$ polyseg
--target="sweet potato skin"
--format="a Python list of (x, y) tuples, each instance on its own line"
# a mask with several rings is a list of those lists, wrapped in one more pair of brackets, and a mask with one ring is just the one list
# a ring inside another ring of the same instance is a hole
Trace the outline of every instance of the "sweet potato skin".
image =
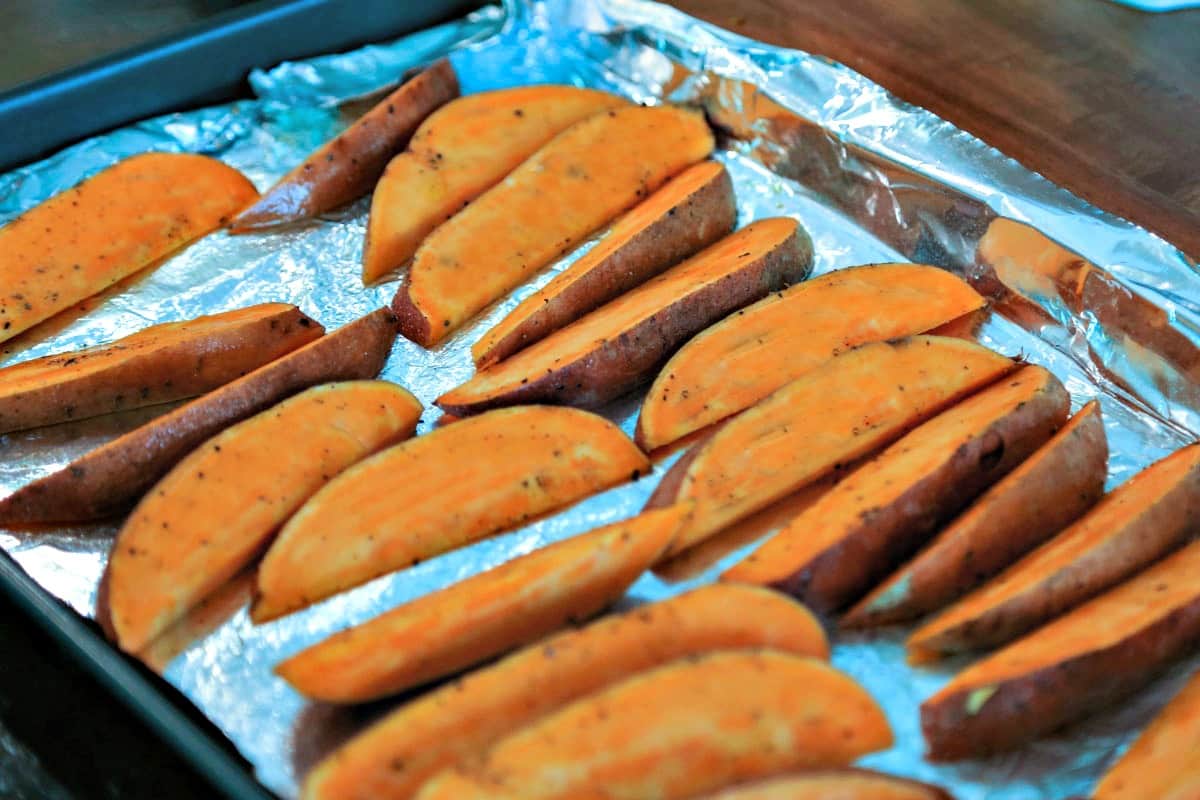
[(910, 659), (918, 662), (932, 660), (940, 656), (980, 650), (1008, 642), (1126, 578), (1182, 544), (1200, 527), (1200, 444), (1192, 444), (1153, 464), (1102, 499), (1088, 514), (974, 592), (967, 595), (911, 635), (908, 644)]
[(797, 773), (793, 776), (783, 776), (741, 786), (736, 786), (711, 795), (706, 795), (704, 800), (953, 800), (949, 794), (937, 786), (863, 769), (846, 769)]
[(940, 533), (929, 546), (866, 597), (840, 621), (843, 627), (860, 628), (908, 621), (939, 609), (991, 577), (1080, 517), (1102, 497), (1107, 471), (1107, 442), (1098, 403), (1089, 401), (1047, 445), (998, 483)]
[[(683, 169), (709, 156), (715, 142), (701, 115), (671, 107), (636, 107), (613, 110), (587, 119), (565, 130), (513, 171), (507, 178), (431, 234), (422, 244), (392, 305), (400, 320), (401, 334), (425, 348), (436, 344), (482, 310), (577, 245)], [(630, 137), (639, 139), (639, 146), (631, 150), (628, 145)], [(555, 208), (555, 214), (546, 215), (545, 208)]]
[(649, 452), (754, 405), (780, 387), (850, 347), (924, 332), (983, 307), (984, 299), (959, 278), (939, 268), (910, 264), (878, 264), (842, 269), (805, 282), (753, 304), (707, 328), (678, 351), (659, 374), (643, 402), (634, 439)]
[(242, 233), (313, 217), (354, 200), (370, 191), (394, 154), (405, 147), (419, 124), (433, 111), (459, 94), (458, 78), (449, 62), (442, 58), (404, 83), (344, 131), (314, 152), (302, 163), (282, 178), (255, 203), (239, 213), (230, 226), (231, 233)]
[(184, 456), (216, 433), (307, 387), (330, 381), (373, 378), (382, 368), (395, 338), (395, 319), (387, 309), (379, 309), (268, 364), (239, 379), (190, 402), (114, 440), (0, 500), (0, 522), (15, 523), (102, 519), (125, 510)]
[(859, 757), (891, 745), (892, 735), (885, 717), (873, 699), (854, 682), (821, 661), (765, 650), (717, 652), (671, 663), (636, 676), (562, 708), (494, 744), (479, 766), (466, 771), (482, 785), (530, 799), (571, 798), (602, 791), (614, 798), (687, 798), (737, 782), (763, 777), (791, 769), (846, 766)]
[(323, 335), (323, 327), (293, 305), (270, 303), (180, 322), (153, 326), (111, 343), (22, 362), (0, 370), (0, 434), (193, 397), (222, 385)]
[(130, 157), (40, 204), (0, 228), (0, 284), (5, 288), (0, 300), (0, 343), (44, 320), (97, 293), (224, 224), (237, 209), (258, 196), (252, 184), (240, 172), (210, 157), (189, 154), (150, 153)]
[[(1007, 751), (1103, 708), (1141, 688), (1174, 659), (1194, 649), (1200, 634), (1200, 590), (1193, 579), (1200, 569), (1200, 542), (1196, 542), (1123, 584), (970, 667), (921, 706), (921, 723), (932, 760), (949, 761)], [(1049, 651), (1059, 656), (1049, 664), (1037, 659)]]
[(599, 619), (580, 629), (569, 630), (527, 647), (393, 711), (317, 765), (305, 779), (303, 793), (305, 800), (369, 800), (380, 797), (409, 797), (435, 772), (458, 763), (474, 763), (492, 742), (573, 701), (639, 673), (679, 659), (722, 649), (766, 648), (827, 660), (830, 648), (820, 624), (803, 606), (774, 592), (747, 586), (707, 585), (672, 598)]
[[(811, 240), (792, 219), (776, 218), (753, 223), (679, 265), (508, 360), (482, 372), (438, 398), (436, 404), (448, 413), (464, 416), (498, 407), (529, 403), (561, 404), (596, 408), (643, 383), (680, 343), (726, 313), (805, 277), (811, 267)], [(736, 257), (752, 251), (741, 243), (759, 235), (770, 238), (771, 246), (741, 260), (717, 261), (728, 268), (719, 278), (703, 283), (700, 270), (714, 263), (715, 256)], [(626, 328), (620, 318), (644, 301), (659, 303), (663, 287), (680, 287), (670, 292), (665, 305), (650, 305), (640, 313), (641, 318)], [(561, 352), (578, 331), (586, 331), (591, 343), (580, 353)]]
[(649, 471), (649, 460), (615, 425), (599, 416), (571, 409), (529, 406), (499, 411), (449, 425), (385, 451), (348, 470), (317, 493), (288, 522), (264, 558), (259, 571), (259, 595), (250, 611), (254, 622), (267, 621), (357, 585), (524, 522)]
[[(381, 381), (351, 381), (315, 386), (218, 434), (179, 462), (139, 503), (118, 533), (107, 567), (109, 618), (120, 647), (128, 652), (136, 652), (245, 567), (260, 553), (273, 533), (302, 502), (337, 473), (380, 448), (412, 434), (422, 411), (421, 403), (401, 387)], [(284, 455), (263, 444), (292, 439)]]
[(837, 485), (741, 563), (724, 572), (721, 580), (761, 582), (795, 597), (819, 613), (832, 614), (856, 600), (892, 568), (909, 555), (942, 523), (1049, 439), (1067, 418), (1070, 398), (1060, 382), (1042, 367), (1028, 366), (917, 427)]
[(305, 696), (327, 702), (350, 703), (372, 700), (430, 682), (537, 639), (568, 623), (583, 621), (614, 601), (660, 556), (691, 507), (684, 505), (644, 514), (538, 550), (416, 600), (314, 645), (277, 666), (275, 671)]
[(601, 91), (570, 86), (536, 85), (496, 90), (461, 97), (446, 104), (422, 122), (405, 151), (390, 161), (374, 191), (364, 245), (363, 281), (369, 285), (408, 261), (426, 236), (465, 205), (499, 181), (535, 151), (567, 127), (591, 115), (629, 104), (624, 99)]
[(1016, 369), (1015, 362), (970, 342), (936, 337), (916, 336), (905, 339), (864, 345), (840, 355), (784, 387), (695, 446), (695, 456), (681, 458), (663, 478), (663, 484), (677, 487), (674, 495), (656, 495), (654, 502), (697, 501), (697, 510), (668, 555), (674, 555), (742, 519), (891, 442), (953, 402)]
[(1147, 797), (1163, 800), (1186, 800), (1200, 791), (1200, 672), (1197, 672), (1140, 735), (1122, 757), (1108, 769), (1092, 793), (1093, 800), (1142, 800)]
[(737, 213), (732, 181), (724, 167), (717, 162), (701, 162), (677, 176), (615, 223), (595, 247), (523, 302), (471, 347), (477, 369), (485, 369), (540, 340), (729, 234), (736, 224)]

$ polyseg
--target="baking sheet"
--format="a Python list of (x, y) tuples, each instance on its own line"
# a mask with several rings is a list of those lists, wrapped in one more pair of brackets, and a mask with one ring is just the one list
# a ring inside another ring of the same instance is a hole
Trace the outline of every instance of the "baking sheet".
[[(636, 0), (513, 2), (395, 42), (279, 67), (251, 76), (257, 99), (150, 120), (79, 145), (37, 164), (0, 177), (0, 223), (125, 156), (148, 150), (202, 152), (222, 158), (264, 188), (350, 120), (338, 104), (385, 87), (405, 70), (450, 51), (465, 92), (549, 81), (608, 89), (642, 102), (696, 102), (751, 133), (726, 141), (718, 155), (735, 178), (741, 223), (782, 214), (798, 218), (814, 237), (815, 275), (854, 264), (923, 257), (963, 271), (971, 261), (971, 229), (945, 225), (947, 202), (967, 210), (964, 220), (997, 213), (1027, 221), (1106, 268), (1171, 312), (1174, 325), (1190, 337), (1200, 328), (1200, 283), (1194, 263), (1156, 236), (1089, 206), (929, 113), (903, 104), (858, 74), (827, 60), (746, 40), (660, 5)], [(308, 704), (269, 671), (276, 662), (334, 631), (544, 544), (634, 514), (649, 495), (669, 460), (650, 477), (593, 497), (558, 515), (381, 579), (283, 620), (255, 628), (242, 610), (177, 655), (161, 654), (164, 677), (200, 707), (253, 765), (258, 779), (283, 797), (293, 797), (304, 767), (381, 708), (348, 711)], [(294, 302), (332, 329), (390, 300), (396, 283), (364, 291), (358, 279), (366, 201), (281, 233), (208, 237), (172, 258), (4, 347), (4, 363), (106, 341), (145, 326), (265, 301)], [(839, 637), (834, 663), (859, 679), (885, 707), (897, 734), (898, 746), (863, 763), (946, 785), (961, 798), (1059, 798), (1086, 793), (1115, 748), (1155, 710), (1183, 673), (1182, 667), (1130, 704), (1010, 756), (946, 768), (922, 762), (916, 705), (945, 681), (950, 669), (913, 671), (904, 664), (900, 635)], [(1099, 397), (1112, 450), (1109, 486), (1195, 437), (1200, 418), (1178, 386), (1126, 381), (1138, 395), (1109, 381), (1102, 367), (1132, 370), (1118, 337), (1047, 300), (1047, 310), (1061, 324), (1032, 333), (999, 316), (991, 317), (980, 334), (985, 345), (1045, 365), (1063, 379), (1077, 406)], [(0, 545), (43, 587), (89, 617), (115, 524), (30, 531), (0, 531)], [(154, 409), (0, 437), (0, 490), (11, 490), (162, 410)], [(431, 352), (400, 339), (383, 374), (411, 389), (426, 403), (472, 374), (468, 345), (552, 273), (552, 269)], [(826, 131), (806, 156), (821, 168), (820, 179), (797, 182), (778, 173), (789, 144), (757, 119), (752, 87)], [(735, 554), (689, 582), (669, 584), (647, 575), (632, 588), (629, 603), (660, 598), (708, 580)], [(631, 434), (640, 397), (633, 396), (603, 410)], [(237, 606), (245, 578), (222, 599)], [(430, 410), (419, 427), (426, 432), (438, 416)]]

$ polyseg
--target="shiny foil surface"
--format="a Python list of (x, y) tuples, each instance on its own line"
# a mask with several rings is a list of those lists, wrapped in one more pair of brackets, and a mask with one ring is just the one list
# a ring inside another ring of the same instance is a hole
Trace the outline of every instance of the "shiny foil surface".
[[(645, 103), (700, 103), (723, 135), (718, 156), (734, 176), (741, 224), (766, 216), (792, 215), (813, 235), (816, 274), (866, 262), (922, 260), (969, 274), (981, 226), (997, 214), (1028, 222), (1105, 269), (1168, 312), (1169, 323), (1194, 343), (1200, 326), (1200, 282), (1195, 263), (1158, 237), (1087, 204), (937, 117), (901, 102), (865, 78), (824, 58), (761, 44), (698, 21), (668, 7), (639, 0), (515, 1), (394, 42), (281, 66), (250, 76), (256, 99), (140, 122), (0, 177), (0, 223), (122, 158), (149, 150), (199, 152), (219, 157), (265, 188), (363, 110), (358, 100), (392, 84), (408, 69), (449, 53), (466, 93), (531, 83), (564, 83), (606, 89)], [(275, 663), (335, 631), (542, 545), (636, 513), (671, 460), (650, 476), (591, 498), (554, 516), (388, 576), (268, 625), (252, 626), (244, 611), (251, 576), (237, 580), (149, 655), (149, 661), (227, 735), (264, 785), (284, 797), (294, 797), (305, 768), (382, 709), (349, 710), (309, 704), (270, 672)], [(314, 221), (278, 232), (231, 237), (220, 231), (4, 346), (2, 364), (105, 342), (146, 326), (268, 301), (294, 302), (331, 330), (391, 300), (397, 281), (364, 290), (358, 275), (368, 199)], [(863, 683), (888, 710), (898, 745), (863, 764), (945, 785), (963, 800), (1051, 800), (1085, 794), (1119, 747), (1152, 715), (1184, 675), (1184, 664), (1137, 698), (1009, 756), (945, 767), (924, 762), (917, 708), (958, 666), (916, 670), (905, 665), (900, 633), (838, 636), (833, 662)], [(1036, 298), (1047, 320), (1033, 326), (994, 312), (980, 331), (983, 344), (1048, 367), (1064, 380), (1077, 408), (1092, 397), (1102, 403), (1111, 451), (1110, 486), (1196, 437), (1200, 424), (1196, 385), (1187, 375), (1146, 370), (1125, 338), (1051, 294)], [(89, 617), (116, 523), (0, 532), (0, 545), (45, 589)], [(418, 430), (427, 431), (438, 416), (431, 400), (473, 373), (468, 346), (551, 274), (550, 270), (430, 352), (400, 338), (382, 375), (411, 389), (429, 408)], [(164, 410), (160, 407), (0, 437), (0, 491), (9, 491)], [(658, 599), (711, 579), (746, 548), (688, 581), (671, 584), (648, 574), (632, 588), (627, 603)], [(640, 394), (603, 410), (632, 434)], [(795, 116), (788, 127), (772, 123), (780, 113)]]

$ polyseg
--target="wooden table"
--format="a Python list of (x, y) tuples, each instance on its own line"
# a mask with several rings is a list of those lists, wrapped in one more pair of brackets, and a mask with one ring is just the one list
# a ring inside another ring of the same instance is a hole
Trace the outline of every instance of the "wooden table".
[(670, 0), (679, 9), (755, 39), (827, 56), (868, 76), (905, 100), (929, 109), (1103, 209), (1144, 225), (1200, 261), (1200, 10), (1149, 15), (1102, 0), (692, 0)]
[[(925, 106), (1098, 205), (1154, 229), (1195, 256), (1200, 255), (1200, 11), (1154, 16), (1126, 10), (1101, 0), (673, 0), (683, 10), (757, 39), (823, 54), (859, 70), (911, 103)], [(53, 797), (209, 797), (199, 778), (91, 678), (68, 661), (49, 638), (0, 599), (0, 796), (6, 793), (5, 769), (23, 771), (17, 797), (46, 798), (48, 784), (62, 787)], [(228, 4), (222, 0), (179, 2), (197, 16)], [(85, 0), (56, 0), (55, 8), (89, 5)], [(57, 51), (39, 47), (53, 59)]]

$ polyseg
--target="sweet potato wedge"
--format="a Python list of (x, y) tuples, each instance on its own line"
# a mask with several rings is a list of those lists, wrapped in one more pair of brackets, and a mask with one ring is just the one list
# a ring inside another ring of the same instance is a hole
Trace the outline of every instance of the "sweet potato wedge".
[(258, 196), (252, 184), (236, 170), (212, 158), (192, 154), (152, 153), (128, 158), (36, 206), (0, 229), (0, 285), (5, 286), (0, 301), (0, 343), (61, 311), (97, 293), (224, 224), (233, 213)]
[(571, 125), (597, 113), (627, 105), (626, 100), (605, 92), (561, 85), (537, 85), (490, 91), (459, 98), (446, 104), (425, 119), (411, 139), (408, 149), (391, 159), (374, 191), (363, 252), (363, 282), (370, 284), (409, 261), (426, 235), (500, 180), (552, 138)]
[(705, 159), (715, 144), (702, 115), (671, 107), (613, 109), (585, 120), (563, 131), (491, 189), (425, 239), (393, 303), (404, 336), (426, 347), (437, 343), (487, 306), (566, 253), (689, 165)]
[(788, 218), (773, 218), (755, 222), (499, 364), (483, 370), (462, 385), (435, 400), (442, 409), (459, 417), (501, 406), (538, 402), (596, 407), (623, 394), (650, 377), (680, 343), (725, 314), (793, 282), (803, 280), (811, 268), (811, 241), (795, 221)]
[(934, 538), (927, 548), (868, 595), (841, 620), (842, 627), (859, 628), (904, 622), (941, 608), (1000, 571), (1080, 517), (1102, 497), (1107, 471), (1107, 442), (1098, 403), (1089, 401), (1049, 442), (987, 492)]
[[(617, 798), (686, 798), (736, 783), (796, 769), (846, 766), (863, 755), (888, 747), (893, 739), (886, 718), (873, 699), (852, 680), (818, 660), (774, 651), (720, 651), (657, 667), (566, 706), (497, 742), (478, 765), (463, 772), (481, 787), (532, 800), (594, 796)], [(437, 777), (417, 796), (425, 800), (459, 796), (436, 790)]]
[(918, 664), (944, 656), (991, 648), (1018, 637), (1137, 572), (1175, 548), (1200, 529), (1200, 443), (1183, 448), (1147, 468), (1102, 499), (1090, 512), (1040, 547), (915, 631), (908, 641), (909, 657)]
[(301, 693), (313, 699), (339, 703), (363, 702), (393, 694), (456, 672), (541, 637), (569, 623), (585, 620), (616, 600), (660, 556), (691, 507), (685, 504), (644, 514), (538, 550), (416, 600), (310, 647), (277, 666), (276, 672)]
[(394, 316), (386, 309), (380, 309), (308, 344), (111, 441), (0, 500), (0, 523), (21, 523), (101, 519), (124, 511), (193, 449), (222, 430), (310, 386), (331, 381), (372, 378), (381, 370), (395, 339)]
[(259, 570), (259, 594), (250, 612), (256, 623), (270, 620), (367, 581), (479, 539), (648, 472), (649, 460), (615, 425), (595, 415), (572, 409), (524, 406), (458, 422), (389, 449), (352, 468), (327, 485), (292, 517), (266, 555)]
[(0, 434), (193, 397), (222, 385), (321, 336), (324, 328), (291, 304), (267, 303), (189, 320), (152, 326), (111, 343), (27, 361), (0, 369)]
[(1173, 659), (1195, 649), (1200, 636), (1200, 542), (1194, 542), (1140, 574), (966, 669), (921, 706), (921, 723), (933, 760), (953, 760), (1007, 750), (1102, 709), (1145, 685)]
[(780, 389), (697, 445), (694, 455), (685, 454), (663, 478), (663, 484), (679, 487), (672, 493), (654, 495), (653, 504), (668, 503), (696, 500), (696, 510), (668, 553), (672, 556), (810, 483), (836, 472), (839, 467), (887, 444), (957, 400), (1015, 369), (1016, 363), (981, 346), (958, 339), (916, 336), (906, 339), (868, 344), (841, 354)]
[(1126, 752), (1104, 775), (1092, 793), (1092, 800), (1142, 800), (1147, 797), (1162, 800), (1186, 800), (1200, 796), (1200, 672), (1196, 672), (1185, 686), (1139, 736)]
[(819, 622), (802, 606), (774, 592), (753, 587), (710, 585), (620, 614), (603, 617), (582, 628), (567, 631), (530, 646), (397, 709), (323, 760), (305, 778), (303, 796), (307, 800), (365, 800), (382, 797), (410, 797), (427, 778), (445, 767), (476, 761), (492, 742), (569, 703), (636, 674), (679, 659), (722, 649), (767, 648), (826, 660), (830, 648)]
[(1067, 421), (1070, 398), (1058, 379), (1041, 367), (1027, 366), (915, 428), (835, 486), (748, 557), (722, 574), (721, 580), (769, 586), (792, 595), (819, 613), (832, 614), (859, 598), (890, 570), (909, 556), (946, 520), (1042, 445)]
[(729, 234), (736, 224), (736, 203), (731, 178), (721, 164), (707, 160), (686, 170), (619, 219), (587, 253), (538, 291), (528, 297), (471, 347), (477, 369), (487, 368), (547, 336)]
[(673, 356), (649, 390), (639, 416), (636, 439), (646, 451), (664, 446), (753, 405), (848, 347), (922, 333), (981, 308), (985, 301), (961, 279), (940, 268), (911, 264), (879, 264), (839, 270), (797, 285), (737, 312), (697, 335)]
[[(350, 381), (313, 387), (218, 434), (177, 464), (139, 503), (118, 534), (107, 566), (109, 617), (120, 647), (134, 653), (259, 555), (279, 526), (311, 495), (341, 471), (379, 449), (413, 434), (423, 406), (402, 387), (382, 381)], [(282, 451), (265, 443), (289, 441)]]
[[(669, 582), (677, 582), (694, 578), (735, 551), (751, 543), (763, 541), (782, 530), (796, 517), (811, 506), (843, 478), (843, 474), (828, 476), (807, 485), (783, 499), (737, 522), (715, 535), (685, 550), (674, 557), (656, 564), (653, 570), (655, 575)], [(846, 467), (846, 474), (852, 474), (855, 466)], [(647, 507), (659, 507), (649, 503)]]
[(417, 127), (433, 111), (459, 95), (458, 78), (449, 62), (443, 58), (406, 81), (346, 129), (314, 152), (303, 162), (282, 178), (257, 201), (237, 215), (230, 226), (232, 233), (242, 233), (310, 218), (350, 202), (370, 191), (393, 156), (407, 145)]
[(706, 800), (952, 800), (951, 796), (941, 788), (928, 784), (862, 769), (846, 769), (806, 772), (733, 787), (711, 795), (706, 795)]

